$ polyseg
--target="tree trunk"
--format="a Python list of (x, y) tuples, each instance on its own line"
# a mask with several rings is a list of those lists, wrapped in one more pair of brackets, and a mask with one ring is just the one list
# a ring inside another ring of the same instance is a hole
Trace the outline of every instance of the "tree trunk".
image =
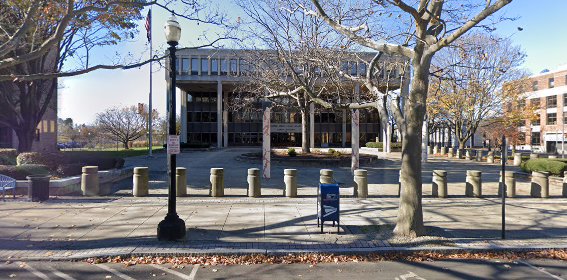
[(301, 109), (301, 118), (302, 124), (301, 122), (302, 130), (302, 141), (301, 139), (302, 145), (302, 152), (306, 154), (311, 152), (310, 151), (310, 145), (309, 141), (310, 137), (309, 118), (309, 112), (305, 109)]
[(126, 142), (122, 142), (123, 146), (124, 149), (127, 150), (129, 149), (128, 142), (130, 141), (124, 141)]
[(401, 128), (402, 134), (402, 154), (401, 177), (401, 186), (400, 203), (396, 226), (393, 232), (397, 235), (412, 237), (423, 235), (425, 231), (423, 223), (422, 200), (422, 175), (421, 154), (422, 130), (426, 109), (426, 101), (428, 85), (429, 66), (431, 57), (418, 60), (413, 59), (414, 78), (413, 79), (410, 93), (403, 108), (405, 127)]
[(33, 129), (28, 128), (27, 130), (25, 126), (14, 130), (18, 139), (18, 153), (26, 152), (30, 152), (32, 148), (33, 140), (34, 140), (35, 128)]

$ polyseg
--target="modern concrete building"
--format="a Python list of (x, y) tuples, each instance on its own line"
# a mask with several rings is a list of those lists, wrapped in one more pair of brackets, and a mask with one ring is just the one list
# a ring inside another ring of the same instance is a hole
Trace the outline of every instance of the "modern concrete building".
[[(527, 96), (527, 102), (537, 107), (536, 113), (539, 117), (535, 120), (526, 120), (519, 130), (525, 134), (525, 142), (517, 148), (522, 149), (549, 153), (562, 152), (562, 147), (565, 140), (567, 117), (567, 64), (553, 71), (545, 70), (538, 74), (529, 77), (528, 83), (529, 87), (525, 93)], [(567, 151), (567, 143), (565, 143), (565, 148)]]
[[(255, 78), (243, 56), (252, 51), (224, 49), (179, 49), (177, 53), (178, 62), (177, 85), (181, 92), (181, 142), (196, 143), (205, 143), (219, 147), (250, 145), (262, 145), (262, 113), (260, 106), (246, 110), (232, 110), (227, 103), (238, 94), (238, 86)], [(313, 104), (310, 109), (310, 141), (312, 147), (349, 147), (351, 142), (351, 110), (330, 111)], [(271, 116), (271, 142), (273, 146), (301, 146), (301, 115), (291, 107), (290, 109), (274, 109)], [(375, 141), (376, 137), (383, 138), (377, 110), (360, 110), (360, 146), (370, 141)], [(349, 71), (351, 75), (364, 76), (367, 64), (348, 60)], [(352, 88), (353, 94), (366, 89), (357, 85)], [(166, 72), (166, 80), (170, 76)], [(398, 72), (389, 74), (399, 75)]]

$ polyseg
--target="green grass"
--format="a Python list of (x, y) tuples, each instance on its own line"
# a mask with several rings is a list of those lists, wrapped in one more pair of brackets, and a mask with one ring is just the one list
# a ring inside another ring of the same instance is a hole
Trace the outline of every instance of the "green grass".
[[(146, 155), (148, 154), (148, 147), (138, 147), (136, 148), (132, 148), (127, 150), (123, 149), (116, 150), (116, 148), (100, 149), (85, 149), (77, 150), (79, 149), (69, 150), (64, 150), (63, 153), (68, 154), (84, 154), (101, 156), (108, 157), (114, 157), (112, 158), (120, 157), (120, 158), (137, 156)], [(153, 146), (153, 152), (158, 152), (163, 151), (164, 148), (161, 146)]]

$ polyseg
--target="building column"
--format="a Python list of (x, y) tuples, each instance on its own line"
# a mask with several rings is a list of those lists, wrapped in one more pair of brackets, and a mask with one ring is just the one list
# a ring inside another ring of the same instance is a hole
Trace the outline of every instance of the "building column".
[(222, 147), (222, 130), (223, 126), (222, 115), (223, 117), (222, 110), (222, 96), (223, 98), (222, 89), (222, 82), (218, 80), (217, 85), (217, 146), (218, 148)]
[(229, 94), (227, 91), (227, 94), (223, 94), (223, 101), (224, 105), (223, 116), (223, 141), (224, 139), (223, 147), (228, 147), (229, 132), (228, 127), (228, 112), (227, 110), (228, 106), (228, 102)]
[(346, 109), (343, 109), (342, 112), (342, 147), (344, 148), (346, 147), (347, 133), (347, 123), (346, 118), (347, 120), (347, 114)]
[(188, 136), (187, 125), (187, 92), (182, 90), (181, 92), (180, 103), (181, 111), (180, 115), (181, 121), (180, 142), (187, 143)]
[(309, 119), (310, 125), (309, 123), (310, 135), (310, 148), (314, 148), (315, 146), (314, 128), (315, 124), (314, 119), (315, 108), (314, 107), (314, 103), (312, 103), (310, 104), (309, 113)]

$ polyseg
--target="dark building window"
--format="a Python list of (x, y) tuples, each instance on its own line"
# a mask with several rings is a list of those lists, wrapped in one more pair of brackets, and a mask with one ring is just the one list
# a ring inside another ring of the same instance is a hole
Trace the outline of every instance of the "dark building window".
[(549, 78), (548, 83), (549, 88), (554, 88), (554, 78)]
[(540, 124), (540, 118), (541, 117), (537, 116), (537, 119), (531, 121), (531, 125), (534, 126), (539, 126)]
[(208, 75), (209, 66), (209, 62), (208, 58), (201, 58), (201, 75)]
[(188, 74), (189, 68), (189, 59), (187, 58), (182, 58), (181, 65), (180, 73), (183, 74)]
[(226, 59), (222, 59), (220, 60), (221, 64), (220, 71), (221, 69), (220, 75), (224, 75), (223, 76), (227, 75), (228, 69), (228, 60)]
[(563, 124), (567, 124), (567, 112), (563, 112)]
[(191, 61), (191, 75), (198, 75), (199, 73), (199, 59), (197, 58), (192, 58)]
[(351, 61), (350, 64), (350, 75), (355, 76), (357, 75), (357, 63), (355, 61)]
[(547, 116), (547, 124), (549, 125), (553, 125), (557, 123), (557, 114), (555, 113), (548, 113)]
[(532, 84), (532, 91), (537, 91), (538, 89), (538, 83), (537, 81), (533, 81)]
[(237, 74), (237, 59), (230, 59), (230, 75), (236, 76)]
[(547, 104), (547, 108), (556, 108), (557, 106), (557, 96), (555, 95), (550, 96), (546, 97)]
[(532, 132), (531, 137), (531, 144), (534, 145), (540, 145), (540, 132)]
[(540, 98), (535, 98), (530, 100), (531, 105), (533, 105), (536, 109), (539, 108), (540, 108)]
[(218, 75), (218, 59), (211, 59), (211, 75)]
[(360, 76), (364, 76), (366, 75), (366, 71), (367, 65), (364, 63), (362, 62), (358, 64), (358, 73)]

